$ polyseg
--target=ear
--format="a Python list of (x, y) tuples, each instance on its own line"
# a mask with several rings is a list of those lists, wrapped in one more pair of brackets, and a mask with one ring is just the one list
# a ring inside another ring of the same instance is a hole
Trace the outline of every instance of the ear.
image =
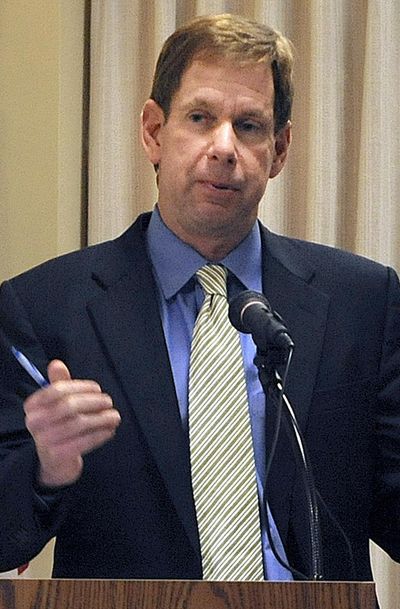
[(164, 113), (160, 106), (152, 99), (148, 99), (144, 105), (141, 116), (141, 131), (142, 143), (148, 158), (153, 165), (159, 164), (161, 155), (161, 150), (159, 134), (160, 130), (165, 122), (165, 118)]
[(275, 135), (275, 154), (273, 162), (271, 168), (269, 177), (272, 178), (278, 175), (281, 171), (285, 165), (292, 137), (292, 126), (289, 120), (284, 127)]

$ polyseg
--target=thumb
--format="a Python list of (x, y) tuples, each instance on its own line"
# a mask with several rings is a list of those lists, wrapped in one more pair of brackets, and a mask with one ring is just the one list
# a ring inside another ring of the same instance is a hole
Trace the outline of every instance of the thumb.
[(48, 365), (47, 370), (48, 376), (50, 383), (55, 383), (53, 382), (60, 381), (71, 380), (71, 375), (66, 365), (60, 360), (52, 360)]

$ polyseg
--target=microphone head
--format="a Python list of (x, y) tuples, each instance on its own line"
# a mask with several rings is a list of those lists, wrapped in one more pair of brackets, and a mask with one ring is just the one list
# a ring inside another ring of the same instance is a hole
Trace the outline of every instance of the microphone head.
[(264, 295), (254, 291), (246, 290), (238, 294), (229, 301), (229, 314), (228, 312), (229, 319), (233, 326), (239, 331), (243, 333), (250, 333), (253, 331), (243, 322), (243, 314), (249, 305), (257, 305), (263, 307), (266, 312), (272, 313), (271, 307)]
[(229, 318), (231, 323), (239, 332), (251, 334), (256, 345), (261, 351), (265, 351), (270, 348), (285, 350), (293, 348), (294, 344), (282, 319), (277, 313), (273, 311), (268, 301), (263, 294), (253, 291), (247, 290), (240, 293), (231, 300), (229, 306)]

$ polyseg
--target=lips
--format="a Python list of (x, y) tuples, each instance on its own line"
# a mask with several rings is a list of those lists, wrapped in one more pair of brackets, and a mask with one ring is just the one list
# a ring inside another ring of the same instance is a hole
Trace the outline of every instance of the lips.
[(240, 189), (238, 185), (234, 183), (221, 182), (217, 181), (204, 180), (202, 183), (212, 189), (214, 189), (220, 191), (239, 191)]

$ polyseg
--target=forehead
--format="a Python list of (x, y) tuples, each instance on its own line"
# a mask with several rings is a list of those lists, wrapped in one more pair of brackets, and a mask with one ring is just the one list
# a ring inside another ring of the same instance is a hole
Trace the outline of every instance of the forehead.
[(211, 103), (221, 101), (235, 101), (235, 104), (255, 106), (266, 111), (273, 110), (274, 94), (274, 87), (271, 67), (269, 63), (240, 63), (224, 58), (214, 59), (194, 59), (183, 74), (180, 85), (174, 96), (172, 105), (183, 105), (190, 104), (192, 100), (198, 100), (202, 98)]

